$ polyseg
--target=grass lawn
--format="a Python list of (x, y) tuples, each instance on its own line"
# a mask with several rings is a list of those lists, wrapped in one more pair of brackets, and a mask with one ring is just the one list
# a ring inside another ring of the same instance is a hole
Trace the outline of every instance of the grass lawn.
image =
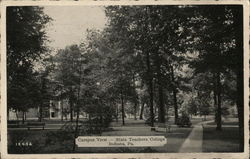
[[(8, 147), (9, 153), (13, 154), (18, 153), (25, 153), (27, 154), (32, 153), (36, 154), (37, 153), (71, 153), (72, 147), (74, 142), (72, 137), (67, 139), (67, 134), (58, 132), (55, 130), (8, 130)], [(151, 131), (149, 127), (140, 125), (140, 127), (137, 127), (133, 124), (128, 124), (128, 127), (117, 127), (112, 130), (108, 131), (102, 133), (102, 136), (149, 136), (147, 135), (165, 136), (167, 139), (167, 144), (162, 147), (143, 147), (123, 148), (119, 147), (111, 148), (77, 148), (76, 153), (125, 153), (134, 152), (132, 153), (159, 152), (165, 153), (168, 152), (177, 152), (193, 128), (183, 128), (173, 127), (170, 133), (166, 133), (164, 129), (159, 129), (156, 131)], [(20, 141), (25, 141), (32, 142), (33, 145), (30, 147), (16, 147), (14, 143)], [(63, 136), (61, 141), (57, 141), (54, 138), (54, 136), (48, 136), (45, 134), (49, 134), (52, 132), (59, 136)], [(52, 140), (52, 144), (46, 144), (48, 140)]]
[[(227, 118), (222, 118), (222, 128), (224, 124), (225, 125), (227, 126), (230, 125), (238, 126), (238, 118), (229, 117)], [(216, 123), (214, 122), (209, 122), (211, 123), (207, 123), (207, 125), (216, 125)]]
[(189, 135), (192, 130), (192, 128), (177, 128), (173, 130), (172, 133), (167, 134), (167, 140), (166, 151), (169, 152), (175, 152), (175, 153), (179, 151), (180, 147), (181, 147), (185, 140)]
[[(238, 121), (226, 121), (222, 122), (222, 125), (233, 125), (238, 126)], [(214, 122), (210, 122), (212, 123), (207, 123), (207, 125), (216, 125), (216, 123)]]
[[(39, 153), (45, 146), (46, 139), (46, 135), (49, 131), (50, 132), (55, 130), (29, 130), (31, 131), (25, 130), (8, 130), (8, 152), (11, 153)], [(18, 146), (14, 145), (17, 143), (32, 143), (32, 146)]]
[[(45, 122), (47, 124), (62, 124), (66, 122), (70, 122), (69, 118), (68, 120), (63, 119), (65, 120), (61, 121), (60, 119), (43, 119), (42, 122)], [(39, 122), (38, 119), (27, 119), (29, 120), (25, 120), (24, 123), (25, 124), (27, 124), (29, 122)], [(18, 120), (11, 120), (13, 121), (9, 121), (9, 123), (13, 122), (17, 122), (21, 125), (23, 125), (21, 120), (17, 121)], [(86, 119), (80, 118), (81, 121), (86, 121)], [(72, 121), (75, 122), (75, 119)]]
[(131, 152), (136, 153), (141, 153), (141, 152), (145, 153), (156, 152), (160, 153), (175, 152), (175, 153), (179, 151), (179, 149), (182, 145), (185, 140), (190, 133), (192, 129), (193, 128), (172, 128), (171, 132), (167, 134), (164, 130), (160, 129), (157, 131), (150, 131), (150, 129), (145, 130), (141, 131), (139, 130), (135, 131), (131, 131), (129, 132), (125, 130), (115, 131), (105, 132), (103, 136), (123, 136), (121, 135), (128, 136), (138, 136), (145, 134), (144, 136), (151, 135), (158, 136), (165, 136), (167, 139), (167, 143), (165, 146), (161, 147), (139, 147), (121, 148), (117, 147), (109, 148), (77, 148), (77, 152), (82, 153), (123, 153), (121, 152), (127, 153)]
[(238, 132), (238, 128), (236, 127), (224, 127), (222, 131), (217, 131), (215, 130), (215, 126), (205, 126), (203, 130), (203, 152), (237, 152), (239, 147)]

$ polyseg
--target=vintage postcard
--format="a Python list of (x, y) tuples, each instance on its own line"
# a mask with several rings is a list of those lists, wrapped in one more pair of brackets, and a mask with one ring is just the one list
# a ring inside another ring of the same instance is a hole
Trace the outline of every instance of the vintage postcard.
[(158, 158), (169, 158), (173, 159), (184, 158), (240, 158), (245, 159), (249, 157), (249, 17), (248, 1), (150, 1), (143, 1), (21, 1), (1, 2), (1, 157), (5, 159), (34, 158)]

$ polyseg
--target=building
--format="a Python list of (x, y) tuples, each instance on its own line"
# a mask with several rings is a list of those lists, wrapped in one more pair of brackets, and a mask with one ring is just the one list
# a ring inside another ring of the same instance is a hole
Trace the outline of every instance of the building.
[[(61, 119), (66, 120), (70, 119), (70, 112), (68, 99), (63, 99), (65, 100), (50, 100), (49, 102), (49, 106), (47, 107), (43, 107), (43, 117), (44, 119), (59, 120)], [(17, 112), (14, 110), (9, 110), (8, 117), (9, 120), (22, 120), (23, 117), (23, 115), (25, 120), (38, 120), (38, 119), (40, 115), (39, 107), (37, 108), (31, 108), (26, 112), (25, 113), (21, 112)], [(76, 113), (73, 113), (75, 119), (76, 116)]]

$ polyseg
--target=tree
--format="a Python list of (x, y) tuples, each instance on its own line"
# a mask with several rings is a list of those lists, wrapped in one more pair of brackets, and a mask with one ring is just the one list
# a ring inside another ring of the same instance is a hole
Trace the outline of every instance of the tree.
[(198, 113), (198, 105), (196, 100), (194, 99), (196, 98), (191, 98), (189, 102), (188, 103), (188, 109), (187, 107), (188, 111), (187, 109), (188, 115), (189, 113), (192, 117), (192, 115), (197, 115)]
[(242, 6), (214, 6), (207, 8), (205, 7), (200, 9), (197, 13), (199, 18), (193, 18), (192, 23), (195, 24), (198, 22), (202, 21), (202, 28), (197, 27), (193, 29), (199, 37), (196, 40), (196, 46), (198, 46), (199, 53), (196, 67), (196, 71), (204, 72), (204, 71), (213, 73), (214, 77), (214, 102), (217, 106), (217, 130), (221, 130), (221, 117), (222, 111), (221, 107), (222, 97), (222, 78), (227, 72), (232, 71), (236, 76), (236, 81), (237, 95), (235, 99), (237, 104), (239, 124), (240, 144), (240, 151), (242, 151), (244, 146), (244, 133), (243, 122), (244, 124), (243, 115), (244, 117), (243, 110), (243, 57), (243, 10)]
[(47, 49), (46, 42), (46, 33), (44, 29), (46, 25), (51, 19), (47, 15), (43, 13), (43, 8), (39, 7), (7, 7), (7, 11), (6, 13), (7, 19), (6, 23), (7, 27), (7, 84), (8, 90), (7, 94), (8, 98), (8, 110), (11, 108), (17, 111), (22, 111), (24, 112), (35, 105), (37, 96), (39, 96), (39, 92), (37, 92), (39, 85), (36, 78), (36, 74), (34, 70), (34, 62), (42, 58), (42, 55), (46, 53)]
[(55, 69), (55, 80), (57, 81), (63, 86), (63, 90), (69, 100), (70, 110), (70, 121), (73, 121), (73, 111), (74, 111), (77, 99), (77, 94), (79, 83), (80, 78), (78, 70), (78, 60), (81, 56), (80, 48), (76, 45), (72, 45), (67, 47), (63, 50), (59, 50), (57, 55), (54, 58), (57, 66)]
[(39, 95), (37, 99), (37, 105), (39, 105), (39, 119), (40, 123), (43, 119), (44, 115), (44, 108), (49, 109), (50, 105), (50, 101), (52, 98), (54, 94), (53, 92), (54, 90), (52, 80), (52, 74), (55, 66), (53, 63), (53, 59), (51, 56), (47, 57), (46, 57), (40, 61), (42, 67), (37, 70), (37, 80), (39, 84), (38, 92), (39, 90)]
[[(115, 35), (121, 34), (123, 40), (131, 42), (135, 45), (134, 51), (130, 53), (130, 55), (136, 52), (135, 57), (140, 57), (139, 64), (141, 62), (139, 74), (142, 81), (147, 84), (148, 92), (150, 98), (149, 102), (151, 113), (151, 124), (153, 127), (154, 111), (154, 101), (157, 99), (158, 116), (159, 122), (165, 122), (165, 108), (164, 97), (168, 92), (167, 90), (171, 89), (173, 93), (173, 98), (175, 110), (175, 118), (177, 121), (178, 115), (178, 94), (178, 74), (176, 72), (182, 67), (184, 59), (183, 56), (185, 53), (186, 48), (190, 47), (191, 43), (187, 43), (187, 40), (191, 41), (188, 34), (190, 27), (187, 22), (187, 15), (188, 7), (172, 6), (138, 6), (134, 7), (128, 6), (111, 7), (107, 7), (106, 12), (110, 20), (110, 27), (114, 28), (118, 31)], [(154, 92), (153, 87), (158, 90)], [(170, 82), (164, 82), (166, 81), (172, 81)]]

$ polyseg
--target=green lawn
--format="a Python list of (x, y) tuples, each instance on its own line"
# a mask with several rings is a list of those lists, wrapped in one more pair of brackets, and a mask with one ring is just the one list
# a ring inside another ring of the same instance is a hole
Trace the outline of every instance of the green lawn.
[(224, 127), (222, 131), (217, 131), (215, 130), (215, 126), (211, 127), (212, 126), (205, 126), (203, 130), (203, 152), (237, 152), (239, 147), (238, 132), (238, 128), (236, 127)]

